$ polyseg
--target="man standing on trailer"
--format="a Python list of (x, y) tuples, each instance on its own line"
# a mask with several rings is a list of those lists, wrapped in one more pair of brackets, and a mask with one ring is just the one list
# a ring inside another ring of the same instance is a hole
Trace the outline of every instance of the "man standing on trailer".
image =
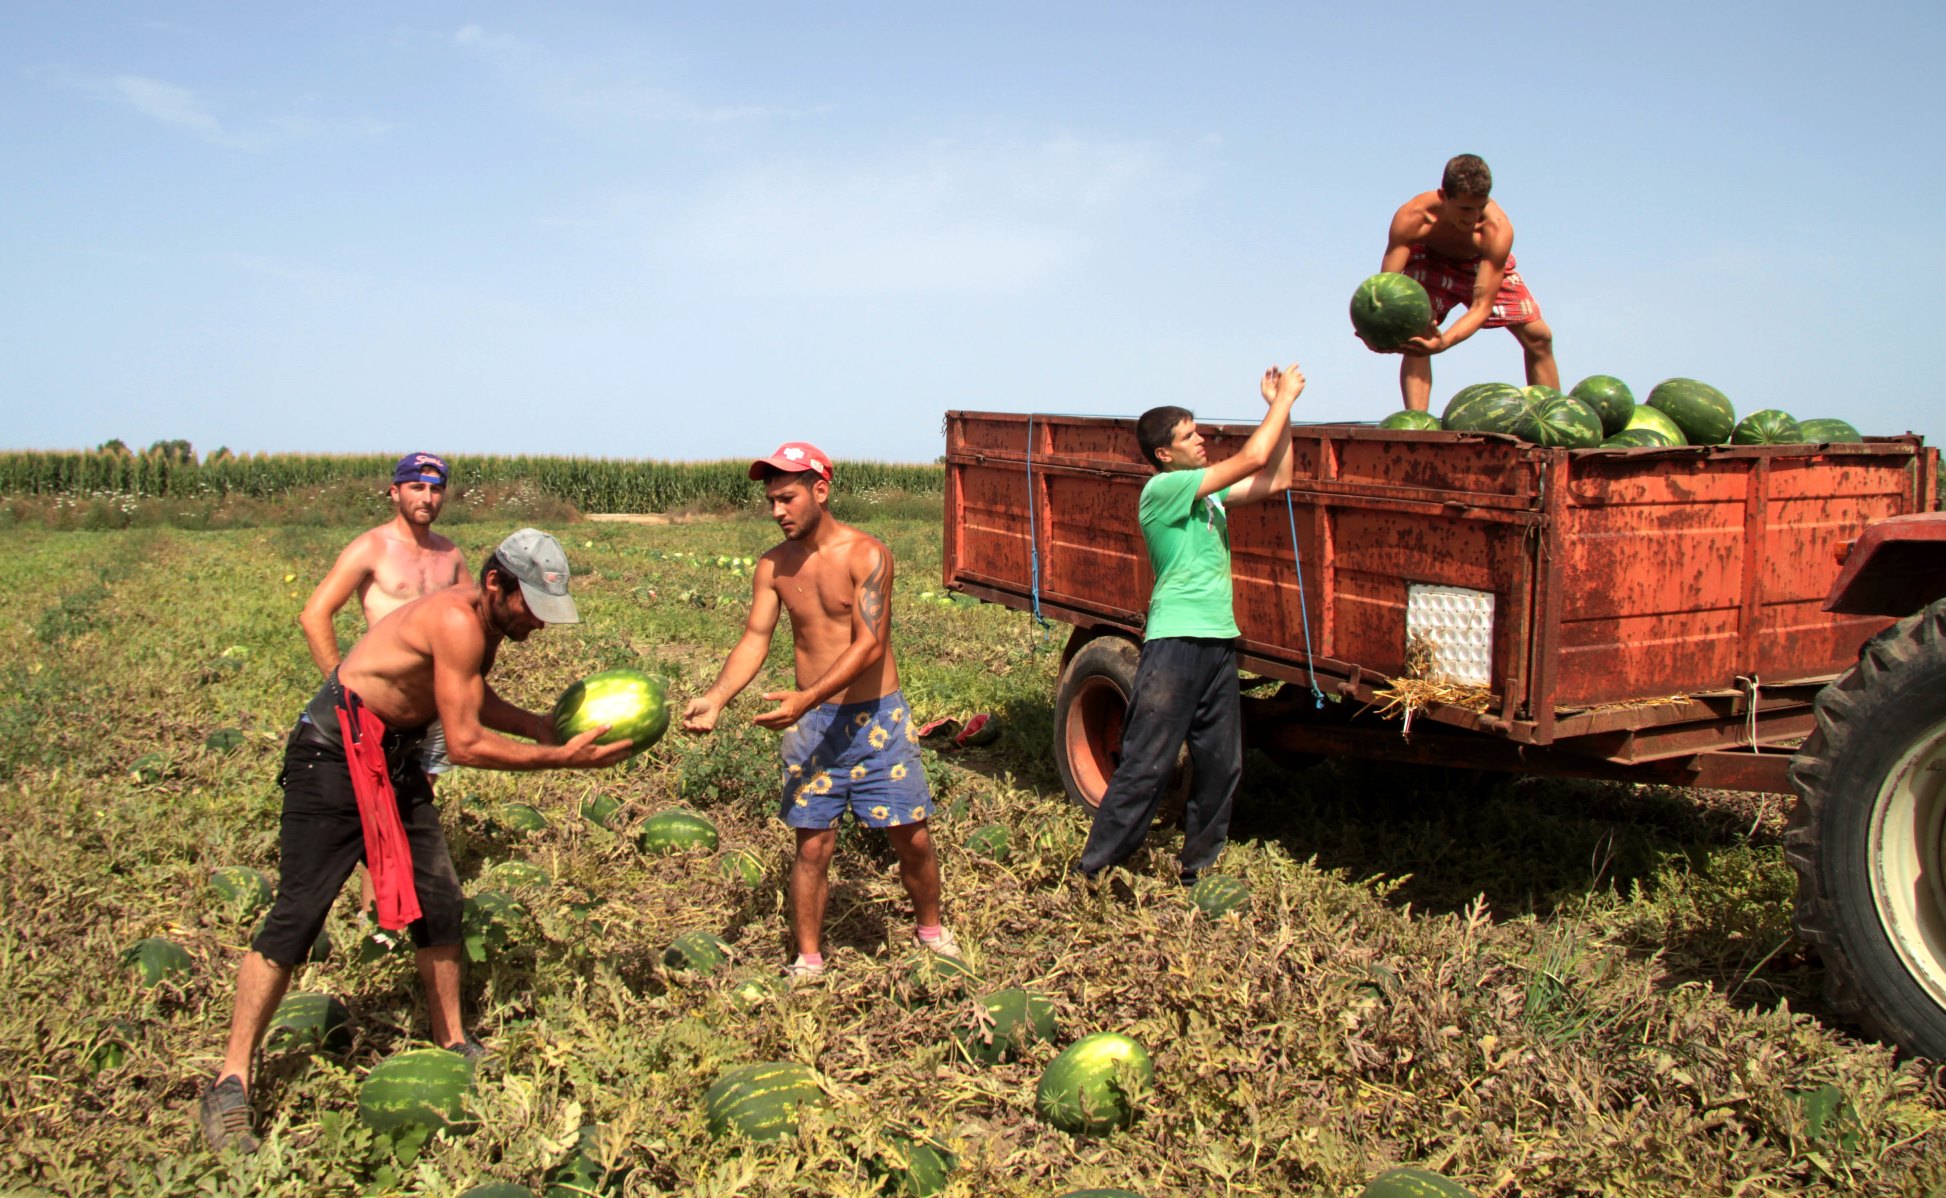
[[(1486, 163), (1477, 155), (1463, 154), (1448, 160), (1439, 189), (1414, 196), (1393, 215), (1380, 270), (1411, 276), (1425, 287), (1433, 308), (1427, 332), (1392, 351), (1403, 355), (1399, 380), (1406, 409), (1428, 411), (1432, 379), (1431, 357), (1461, 343), (1482, 327), (1507, 327), (1523, 348), (1526, 382), (1560, 388), (1551, 330), (1517, 270), (1512, 252), (1514, 233), (1505, 211), (1489, 197), (1493, 179)], [(1441, 331), (1439, 325), (1455, 306), (1466, 310), (1450, 329)]]
[(1214, 863), (1226, 840), (1233, 798), (1242, 768), (1241, 715), (1227, 509), (1269, 500), (1288, 488), (1291, 477), (1289, 413), (1306, 382), (1298, 365), (1265, 371), (1260, 389), (1269, 411), (1236, 454), (1211, 466), (1192, 413), (1174, 405), (1150, 409), (1137, 420), (1138, 444), (1158, 473), (1142, 488), (1138, 517), (1155, 579), (1140, 658), (1122, 741), (1122, 758), (1104, 794), (1075, 870), (1090, 880), (1133, 855), (1144, 841), (1183, 744), (1187, 743), (1195, 778), (1184, 812), (1184, 842), (1178, 866), (1185, 885)]

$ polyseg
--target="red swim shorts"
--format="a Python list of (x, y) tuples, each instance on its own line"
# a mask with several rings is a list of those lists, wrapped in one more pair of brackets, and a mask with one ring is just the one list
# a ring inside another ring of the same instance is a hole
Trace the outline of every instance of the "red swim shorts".
[[(1410, 247), (1410, 256), (1403, 272), (1424, 285), (1432, 304), (1434, 324), (1442, 322), (1453, 308), (1465, 309), (1471, 305), (1480, 260), (1477, 256), (1468, 260), (1451, 259), (1416, 244)], [(1506, 270), (1485, 322), (1485, 327), (1502, 327), (1528, 323), (1539, 318), (1539, 308), (1517, 270), (1514, 256), (1509, 253)]]

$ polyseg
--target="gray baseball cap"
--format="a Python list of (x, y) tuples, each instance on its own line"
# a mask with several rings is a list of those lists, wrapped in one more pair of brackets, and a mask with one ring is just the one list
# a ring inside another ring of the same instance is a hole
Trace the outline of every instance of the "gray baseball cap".
[(509, 535), (498, 547), (497, 555), (518, 580), (527, 605), (534, 616), (549, 624), (570, 624), (579, 622), (576, 607), (568, 592), (570, 570), (565, 554), (557, 540), (550, 535), (535, 528), (523, 528)]

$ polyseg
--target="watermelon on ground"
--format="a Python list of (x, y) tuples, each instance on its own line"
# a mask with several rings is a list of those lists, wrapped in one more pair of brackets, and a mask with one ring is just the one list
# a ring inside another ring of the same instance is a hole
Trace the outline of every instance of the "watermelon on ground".
[(1386, 429), (1416, 431), (1436, 431), (1442, 428), (1441, 420), (1427, 412), (1410, 409), (1406, 409), (1392, 413), (1379, 422), (1378, 427)]
[(1814, 418), (1798, 422), (1805, 443), (1829, 444), (1834, 443), (1863, 443), (1863, 437), (1855, 427), (1845, 420), (1837, 418)]
[(1439, 1174), (1414, 1167), (1399, 1167), (1387, 1171), (1374, 1178), (1361, 1193), (1361, 1198), (1474, 1198), (1472, 1192), (1455, 1182)]
[(89, 1050), (86, 1059), (90, 1072), (96, 1073), (106, 1070), (118, 1068), (125, 1063), (129, 1049), (140, 1037), (140, 1029), (135, 1023), (125, 1020), (113, 1020), (103, 1026)]
[(1218, 918), (1233, 911), (1247, 910), (1251, 902), (1251, 893), (1248, 885), (1243, 879), (1219, 874), (1211, 874), (1198, 879), (1190, 888), (1187, 896), (1191, 904), (1207, 917)]
[(473, 1083), (474, 1063), (460, 1054), (439, 1047), (404, 1051), (377, 1064), (359, 1087), (358, 1106), (361, 1120), (373, 1130), (385, 1132), (416, 1126), (436, 1130), (464, 1125), (466, 1099)]
[(1580, 400), (1594, 410), (1600, 418), (1604, 435), (1611, 436), (1625, 428), (1636, 406), (1632, 392), (1623, 381), (1613, 376), (1598, 374), (1583, 379), (1569, 391), (1569, 395)]
[(728, 944), (711, 932), (696, 930), (679, 935), (664, 952), (663, 961), (670, 970), (703, 973), (707, 973), (726, 963), (731, 952)]
[(1782, 445), (1803, 444), (1805, 439), (1800, 424), (1792, 417), (1779, 409), (1764, 409), (1745, 416), (1735, 425), (1730, 443), (1750, 445)]
[(776, 998), (779, 991), (779, 980), (767, 974), (749, 974), (731, 985), (728, 992), (731, 1003), (741, 1011), (751, 1011)]
[(1673, 447), (1676, 443), (1659, 430), (1647, 427), (1625, 428), (1602, 442), (1601, 448), (1664, 448)]
[(1636, 407), (1623, 431), (1639, 429), (1650, 429), (1662, 435), (1671, 446), (1681, 446), (1689, 443), (1683, 430), (1671, 419), (1658, 409), (1643, 404)]
[(489, 881), (498, 886), (544, 888), (550, 885), (551, 878), (543, 868), (525, 861), (506, 861), (497, 864), (488, 869), (483, 876), (483, 880)]
[(341, 1051), (350, 1046), (350, 1010), (336, 996), (319, 993), (298, 993), (288, 995), (280, 1002), (269, 1022), (265, 1042), (266, 1049), (277, 1051), (290, 1048), (320, 1047), (333, 1052)]
[(1067, 1047), (1045, 1070), (1036, 1091), (1036, 1111), (1051, 1125), (1075, 1134), (1101, 1134), (1130, 1125), (1135, 1117), (1135, 1100), (1154, 1080), (1153, 1062), (1145, 1049), (1132, 1038), (1116, 1032), (1096, 1032)]
[(1010, 832), (1005, 826), (998, 824), (987, 824), (967, 835), (966, 847), (970, 853), (997, 862), (1006, 862), (1011, 858)]
[(746, 887), (756, 887), (763, 881), (766, 872), (765, 863), (762, 856), (747, 848), (725, 852), (718, 860), (718, 872), (727, 879), (739, 882)]
[(524, 833), (543, 831), (549, 826), (548, 821), (544, 815), (531, 805), (510, 802), (499, 809), (499, 820), (513, 830)]
[(983, 1064), (995, 1064), (1018, 1057), (1023, 1050), (1034, 1043), (1052, 1040), (1057, 1030), (1054, 1006), (1047, 997), (1018, 988), (1007, 988), (973, 1001), (954, 1019), (953, 1033), (956, 1043), (970, 1059)]
[(711, 1134), (718, 1138), (737, 1135), (759, 1142), (772, 1141), (796, 1134), (801, 1107), (822, 1104), (823, 1094), (818, 1075), (808, 1067), (792, 1062), (770, 1062), (736, 1067), (724, 1072), (705, 1094), (706, 1119)]
[(272, 886), (267, 877), (257, 869), (241, 866), (224, 866), (212, 872), (209, 884), (223, 902), (233, 909), (249, 915), (254, 914), (270, 904), (273, 898)]
[(167, 754), (162, 752), (153, 752), (137, 758), (129, 767), (129, 772), (135, 781), (144, 785), (157, 785), (169, 776), (171, 764)]
[(231, 727), (214, 730), (205, 739), (205, 748), (213, 752), (228, 753), (242, 747), (245, 742), (245, 735), (242, 730)]
[(1358, 286), (1350, 302), (1350, 316), (1355, 329), (1370, 347), (1379, 351), (1393, 351), (1413, 338), (1427, 332), (1432, 320), (1432, 306), (1424, 287), (1416, 280), (1397, 272), (1383, 272), (1367, 279)]
[(713, 850), (718, 846), (718, 832), (711, 822), (691, 812), (682, 810), (667, 810), (643, 822), (638, 831), (638, 846), (643, 853), (662, 854), (694, 848)]
[(1601, 443), (1603, 426), (1601, 417), (1588, 405), (1572, 397), (1563, 395), (1548, 388), (1533, 388), (1551, 392), (1536, 403), (1534, 411), (1537, 420), (1538, 442), (1544, 445), (1574, 449), (1595, 447)]
[(597, 727), (608, 725), (608, 730), (596, 739), (596, 743), (609, 744), (627, 740), (632, 746), (631, 754), (638, 753), (655, 743), (665, 733), (669, 720), (669, 704), (664, 681), (637, 669), (622, 668), (598, 672), (571, 685), (557, 700), (551, 713), (555, 731), (562, 743)]
[(622, 802), (606, 794), (597, 794), (583, 801), (579, 810), (580, 815), (588, 821), (605, 828), (612, 828), (614, 816), (621, 810)]
[(136, 942), (125, 949), (121, 955), (121, 963), (143, 987), (153, 987), (164, 982), (185, 979), (192, 969), (192, 960), (184, 949), (167, 939), (151, 937)]
[(956, 1156), (936, 1140), (891, 1133), (885, 1136), (885, 1148), (868, 1163), (868, 1173), (881, 1179), (880, 1191), (908, 1198), (933, 1198), (945, 1189), (949, 1175), (958, 1164)]
[(1697, 380), (1678, 377), (1659, 383), (1649, 394), (1647, 404), (1669, 416), (1682, 431), (1687, 443), (1699, 445), (1722, 444), (1728, 442), (1736, 424), (1734, 409), (1728, 398), (1718, 389)]

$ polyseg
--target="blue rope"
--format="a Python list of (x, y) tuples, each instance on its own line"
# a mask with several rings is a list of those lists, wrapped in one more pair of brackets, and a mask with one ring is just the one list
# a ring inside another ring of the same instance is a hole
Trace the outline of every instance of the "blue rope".
[(1052, 627), (1041, 611), (1040, 594), (1040, 572), (1033, 465), (1034, 439), (1034, 415), (1030, 412), (1027, 423), (1026, 471), (1028, 492), (1028, 507), (1030, 522), (1030, 579), (1033, 619), (1041, 630), (1045, 631)]
[(1308, 627), (1308, 614), (1302, 572), (1301, 551), (1295, 526), (1294, 503), (1290, 490), (1286, 489), (1287, 516), (1293, 547), (1294, 562), (1300, 598), (1300, 617), (1304, 641), (1306, 665), (1315, 707), (1321, 710), (1326, 699), (1317, 684), (1312, 663), (1312, 653)]

